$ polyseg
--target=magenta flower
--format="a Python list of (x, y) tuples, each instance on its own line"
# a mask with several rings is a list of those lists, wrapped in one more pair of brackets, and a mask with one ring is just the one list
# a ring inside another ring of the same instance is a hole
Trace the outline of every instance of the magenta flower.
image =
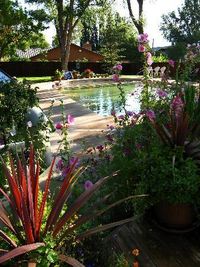
[(168, 64), (172, 67), (174, 68), (175, 66), (175, 61), (171, 59), (169, 61), (168, 59)]
[(69, 114), (67, 117), (67, 121), (68, 125), (74, 125), (75, 120), (73, 116)]
[(111, 131), (115, 129), (116, 128), (112, 125), (110, 125), (109, 128)]
[(85, 180), (84, 186), (85, 190), (90, 190), (93, 186), (93, 185), (92, 181), (88, 180), (86, 182)]
[(183, 101), (179, 95), (177, 95), (177, 97), (176, 95), (172, 101), (171, 106), (171, 107), (173, 111), (174, 111), (176, 116), (179, 117), (180, 114), (184, 106), (184, 102)]
[(107, 140), (112, 143), (114, 140), (112, 135), (108, 134), (107, 133), (106, 138)]
[(57, 130), (61, 130), (63, 127), (63, 126), (59, 121), (55, 126), (55, 127)]
[(149, 110), (147, 111), (146, 112), (146, 116), (147, 116), (149, 120), (154, 120), (156, 118), (155, 113), (153, 110)]
[(118, 118), (118, 120), (124, 120), (125, 116), (124, 118), (124, 115), (119, 115)]
[(157, 93), (159, 97), (160, 98), (164, 98), (168, 96), (166, 95), (168, 95), (166, 91), (159, 89), (158, 88)]
[(104, 148), (103, 145), (98, 145), (96, 148), (101, 152), (103, 149)]
[(144, 45), (140, 44), (138, 46), (138, 51), (143, 53), (143, 51), (144, 53), (146, 49)]
[(119, 75), (117, 74), (113, 74), (113, 78), (112, 76), (113, 81), (118, 82), (120, 81)]
[(133, 116), (134, 112), (130, 111), (126, 111), (126, 115), (130, 117)]
[(142, 34), (141, 33), (138, 37), (138, 42), (141, 43), (147, 43), (148, 41), (148, 34), (146, 33)]
[(114, 70), (121, 71), (123, 68), (121, 64), (118, 64), (113, 67)]

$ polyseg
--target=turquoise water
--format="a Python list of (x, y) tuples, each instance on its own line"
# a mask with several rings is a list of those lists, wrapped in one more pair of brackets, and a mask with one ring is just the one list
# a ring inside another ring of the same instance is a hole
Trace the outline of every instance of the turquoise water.
[[(114, 109), (117, 114), (123, 114), (122, 108), (120, 105), (120, 92), (117, 86), (103, 86), (101, 87), (90, 87), (86, 88), (70, 89), (72, 90), (66, 89), (65, 91), (68, 96), (94, 112), (101, 115), (105, 116), (109, 116)], [(123, 85), (123, 89), (126, 95), (126, 111), (132, 111), (138, 113), (140, 109), (140, 106), (138, 96), (138, 92), (137, 94), (135, 90), (139, 88), (139, 84), (135, 83), (136, 84)]]

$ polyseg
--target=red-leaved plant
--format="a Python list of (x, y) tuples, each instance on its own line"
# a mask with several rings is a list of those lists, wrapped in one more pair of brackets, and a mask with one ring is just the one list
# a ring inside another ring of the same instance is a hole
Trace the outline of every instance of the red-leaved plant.
[(171, 147), (173, 149), (177, 147), (183, 147), (183, 153), (185, 157), (190, 157), (194, 159), (196, 163), (200, 165), (200, 123), (199, 125), (200, 117), (200, 95), (196, 96), (197, 89), (193, 86), (189, 86), (182, 92), (176, 95), (173, 99), (169, 108), (169, 113), (165, 115), (168, 120), (167, 123), (160, 123), (156, 117), (150, 120), (157, 133), (164, 145)]
[[(35, 157), (33, 146), (30, 146), (29, 169), (26, 165), (25, 158), (17, 159), (16, 167), (13, 159), (10, 155), (10, 170), (6, 165), (2, 159), (3, 169), (8, 182), (9, 188), (7, 193), (0, 187), (0, 192), (5, 198), (9, 205), (5, 205), (0, 200), (0, 221), (7, 230), (11, 233), (10, 237), (4, 230), (0, 230), (0, 238), (4, 240), (9, 246), (11, 250), (1, 250), (0, 263), (1, 264), (17, 256), (22, 255), (46, 245), (45, 238), (49, 234), (55, 241), (55, 251), (57, 251), (59, 259), (73, 266), (83, 266), (80, 262), (69, 256), (62, 255), (59, 251), (63, 241), (67, 237), (69, 246), (69, 240), (76, 229), (90, 220), (100, 215), (117, 204), (134, 197), (132, 196), (109, 205), (102, 210), (98, 209), (99, 204), (107, 200), (107, 196), (102, 199), (100, 203), (94, 204), (94, 208), (84, 215), (78, 213), (80, 210), (100, 187), (109, 179), (109, 176), (99, 179), (90, 189), (86, 190), (70, 205), (66, 208), (64, 205), (71, 195), (72, 189), (78, 177), (83, 170), (83, 168), (76, 169), (77, 160), (75, 160), (69, 169), (58, 192), (55, 196), (50, 211), (45, 220), (45, 208), (47, 204), (52, 174), (56, 158), (54, 158), (50, 167), (47, 179), (46, 179), (44, 191), (40, 192), (39, 183), (40, 167), (38, 162)], [(133, 218), (123, 220), (94, 228), (81, 233), (75, 237), (75, 240), (79, 240), (97, 232), (111, 228), (133, 220)], [(73, 223), (69, 226), (71, 219), (73, 219)], [(13, 234), (16, 238), (10, 238)], [(112, 176), (118, 174), (114, 173)]]

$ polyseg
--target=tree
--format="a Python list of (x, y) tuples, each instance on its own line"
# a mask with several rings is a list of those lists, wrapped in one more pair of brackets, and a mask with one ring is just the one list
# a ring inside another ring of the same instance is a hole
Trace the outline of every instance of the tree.
[(8, 57), (15, 54), (16, 49), (23, 49), (25, 42), (30, 44), (32, 40), (41, 40), (41, 34), (38, 33), (45, 28), (43, 23), (39, 22), (37, 19), (39, 14), (37, 11), (30, 13), (18, 5), (17, 1), (7, 0), (0, 0), (0, 60), (4, 57)]
[(131, 23), (117, 13), (113, 12), (112, 7), (109, 3), (104, 7), (98, 10), (98, 11), (94, 8), (89, 8), (82, 18), (81, 20), (83, 27), (81, 41), (81, 45), (88, 41), (92, 44), (93, 50), (99, 52), (104, 55), (105, 60), (109, 67), (114, 65), (118, 61), (124, 59), (132, 61), (136, 59), (136, 33), (131, 24)]
[(181, 6), (183, 7), (179, 8), (177, 14), (175, 11), (171, 12), (167, 15), (163, 15), (162, 18), (162, 23), (160, 28), (163, 33), (163, 34), (166, 39), (174, 44), (182, 42), (182, 43), (186, 43), (190, 44), (198, 42), (200, 39), (200, 1), (198, 0), (185, 0), (185, 3)]
[(65, 0), (67, 1), (59, 0), (26, 0), (27, 3), (33, 3), (40, 4), (42, 8), (43, 12), (49, 16), (54, 23), (56, 30), (57, 35), (60, 49), (61, 49), (61, 62), (63, 71), (68, 69), (68, 64), (70, 52), (70, 47), (72, 39), (72, 35), (75, 28), (83, 15), (89, 6), (94, 5), (100, 5), (104, 4), (105, 0)]
[(144, 33), (144, 29), (143, 12), (143, 4), (144, 0), (137, 0), (139, 12), (138, 13), (138, 18), (135, 17), (133, 12), (131, 0), (126, 0), (129, 12), (130, 17), (139, 34), (143, 34)]

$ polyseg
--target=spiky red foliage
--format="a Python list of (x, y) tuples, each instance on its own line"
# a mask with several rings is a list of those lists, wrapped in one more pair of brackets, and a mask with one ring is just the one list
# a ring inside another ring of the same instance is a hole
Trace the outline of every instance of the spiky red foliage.
[[(9, 259), (35, 249), (40, 246), (47, 234), (52, 235), (57, 241), (56, 247), (59, 248), (59, 242), (78, 227), (109, 209), (113, 207), (116, 204), (112, 204), (102, 211), (98, 210), (89, 215), (79, 215), (75, 221), (72, 229), (67, 231), (66, 225), (88, 201), (93, 195), (109, 178), (109, 176), (99, 179), (90, 190), (86, 190), (78, 197), (76, 201), (63, 212), (62, 213), (63, 208), (71, 193), (73, 186), (77, 180), (78, 176), (85, 169), (81, 167), (76, 171), (76, 167), (78, 159), (69, 167), (68, 172), (65, 177), (63, 183), (54, 200), (50, 211), (45, 222), (45, 208), (50, 188), (51, 179), (56, 158), (54, 158), (50, 167), (47, 179), (45, 185), (44, 192), (41, 192), (42, 196), (41, 201), (39, 201), (39, 180), (40, 168), (35, 156), (33, 146), (31, 146), (30, 150), (29, 167), (28, 171), (24, 159), (22, 162), (18, 157), (15, 165), (14, 161), (10, 155), (10, 171), (2, 159), (4, 172), (9, 184), (9, 195), (0, 187), (0, 191), (6, 199), (10, 209), (6, 209), (1, 201), (0, 204), (0, 222), (15, 235), (22, 247), (16, 249), (16, 243), (4, 231), (0, 231), (0, 236), (13, 250), (0, 257), (0, 262), (3, 262)], [(104, 227), (100, 226), (99, 230), (107, 229), (126, 222), (127, 221), (120, 221), (122, 222), (108, 224)], [(98, 228), (91, 231), (92, 232), (87, 232), (86, 237), (87, 235), (98, 232)], [(44, 224), (44, 230), (42, 230), (42, 224)], [(63, 227), (65, 228), (63, 232)]]

